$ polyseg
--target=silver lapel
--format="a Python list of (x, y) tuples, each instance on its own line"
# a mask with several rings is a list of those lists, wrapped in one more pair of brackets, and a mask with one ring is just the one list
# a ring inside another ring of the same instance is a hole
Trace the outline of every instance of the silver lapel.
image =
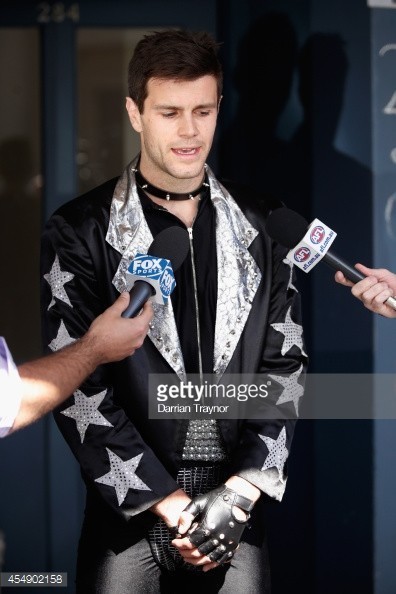
[[(221, 376), (227, 367), (235, 350), (251, 309), (251, 305), (261, 280), (261, 273), (248, 248), (259, 233), (248, 221), (229, 193), (216, 179), (209, 167), (207, 167), (208, 176), (213, 204), (216, 211), (216, 229), (218, 284), (214, 355), (214, 373)], [(133, 169), (137, 162), (137, 157), (126, 169), (116, 185), (110, 211), (110, 219), (106, 239), (122, 256), (118, 269), (113, 279), (113, 283), (119, 292), (126, 289), (126, 272), (130, 263), (137, 253), (146, 253), (153, 239), (143, 213), (137, 191)], [(154, 316), (148, 335), (161, 354), (182, 381), (186, 379), (185, 369), (171, 301), (165, 306), (153, 304)]]
[(258, 234), (257, 230), (251, 225), (227, 190), (218, 182), (208, 167), (207, 169), (211, 190), (211, 196), (216, 212), (216, 233), (217, 253), (218, 287), (214, 353), (214, 373), (220, 377), (225, 371), (232, 357), (245, 325), (251, 309), (253, 300), (261, 280), (261, 273), (259, 268), (248, 249), (251, 244)]
[[(137, 157), (125, 170), (117, 183), (114, 193), (110, 211), (110, 218), (106, 241), (119, 252), (123, 255), (118, 268), (112, 282), (120, 293), (126, 289), (126, 272), (130, 263), (138, 253), (147, 253), (153, 239), (144, 215), (138, 195), (135, 180), (134, 168), (137, 162)], [(161, 354), (181, 380), (185, 380), (186, 376), (181, 348), (172, 307), (170, 299), (167, 306), (153, 304), (154, 317), (149, 329), (148, 336)]]

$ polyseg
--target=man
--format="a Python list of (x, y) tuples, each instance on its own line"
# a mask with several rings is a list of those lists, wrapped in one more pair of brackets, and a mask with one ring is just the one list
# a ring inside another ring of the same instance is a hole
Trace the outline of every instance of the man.
[[(291, 443), (295, 420), (291, 418), (293, 396), (286, 396), (277, 413), (280, 419), (179, 421), (175, 419), (155, 420), (148, 418), (148, 375), (162, 373), (184, 381), (189, 374), (214, 374), (219, 381), (227, 374), (266, 373), (291, 375), (296, 408), (300, 386), (296, 384), (305, 365), (298, 295), (290, 266), (284, 261), (285, 250), (271, 242), (265, 232), (265, 217), (268, 207), (257, 193), (221, 185), (205, 162), (213, 141), (222, 90), (222, 73), (214, 40), (207, 34), (165, 30), (145, 37), (138, 44), (129, 65), (129, 95), (126, 106), (132, 127), (140, 135), (141, 152), (123, 174), (60, 208), (49, 221), (43, 237), (43, 273), (46, 278), (52, 269), (59, 284), (43, 282), (43, 300), (47, 342), (51, 342), (61, 331), (81, 335), (97, 312), (125, 288), (127, 267), (137, 253), (146, 253), (154, 235), (174, 224), (189, 230), (191, 252), (176, 273), (177, 286), (167, 307), (156, 305), (148, 339), (135, 356), (109, 369), (99, 369), (79, 391), (80, 400), (71, 400), (56, 416), (59, 426), (80, 464), (87, 489), (87, 504), (80, 543), (77, 572), (78, 593), (179, 592), (196, 586), (210, 592), (269, 592), (269, 574), (262, 514), (262, 500), (268, 497), (281, 501), (286, 483), (286, 461)], [(63, 300), (51, 301), (61, 285)], [(242, 531), (252, 510), (251, 530)], [(195, 531), (186, 536), (187, 530), (196, 516)], [(182, 537), (171, 541), (178, 531)]]
[(120, 316), (129, 304), (129, 294), (122, 293), (116, 302), (94, 321), (86, 334), (80, 340), (71, 340), (72, 344), (48, 356), (23, 364), (16, 368), (4, 339), (0, 337), (0, 437), (31, 424), (60, 404), (94, 371), (97, 366), (112, 361), (118, 361), (133, 354), (142, 344), (148, 330), (148, 326), (152, 318), (152, 307), (147, 303), (141, 315), (133, 320), (124, 320)]
[(356, 268), (367, 277), (355, 284), (346, 279), (342, 272), (338, 271), (335, 276), (335, 280), (342, 285), (352, 287), (351, 291), (354, 296), (362, 301), (365, 306), (374, 313), (377, 313), (389, 318), (396, 318), (396, 310), (386, 304), (387, 298), (396, 296), (396, 275), (390, 271), (385, 269), (372, 269), (360, 264), (356, 264)]

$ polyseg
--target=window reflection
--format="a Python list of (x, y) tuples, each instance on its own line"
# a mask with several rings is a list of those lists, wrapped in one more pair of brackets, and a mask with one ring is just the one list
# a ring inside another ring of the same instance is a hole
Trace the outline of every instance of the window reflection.
[(125, 101), (127, 94), (127, 67), (137, 42), (150, 30), (138, 28), (136, 29), (79, 29), (78, 34), (78, 118), (79, 122), (77, 158), (79, 190), (82, 193), (119, 174), (138, 152), (139, 148), (138, 136), (133, 132), (126, 114)]
[[(18, 29), (0, 29), (0, 79), (2, 91), (0, 98), (0, 245), (1, 252), (0, 334), (5, 336), (15, 358), (18, 362), (41, 354), (39, 302), (39, 250), (41, 227), (41, 188), (39, 92), (40, 83), (38, 58), (39, 54), (38, 32), (34, 30)], [(12, 56), (12, 69), (9, 63), (8, 56)]]

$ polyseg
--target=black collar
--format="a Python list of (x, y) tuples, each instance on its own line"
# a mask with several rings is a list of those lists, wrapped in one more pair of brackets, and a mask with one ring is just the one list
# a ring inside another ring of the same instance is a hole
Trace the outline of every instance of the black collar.
[(172, 200), (179, 201), (191, 199), (193, 200), (196, 196), (204, 192), (205, 189), (209, 187), (206, 173), (202, 184), (198, 188), (191, 192), (187, 193), (180, 193), (168, 192), (155, 186), (151, 184), (146, 180), (138, 169), (134, 169), (135, 176), (138, 187), (145, 192), (154, 196), (158, 198), (163, 199), (168, 201)]

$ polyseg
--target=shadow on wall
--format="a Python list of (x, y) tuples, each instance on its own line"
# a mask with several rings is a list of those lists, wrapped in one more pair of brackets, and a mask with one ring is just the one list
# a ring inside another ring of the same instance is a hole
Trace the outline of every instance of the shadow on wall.
[(320, 209), (320, 214), (330, 225), (339, 226), (351, 214), (355, 214), (356, 200), (361, 206), (371, 204), (371, 173), (369, 169), (335, 147), (335, 141), (343, 106), (348, 70), (348, 60), (344, 40), (337, 34), (328, 34), (316, 33), (309, 37), (301, 49), (298, 62), (298, 93), (303, 112), (303, 120), (291, 138), (282, 157), (285, 169), (289, 174), (281, 182), (281, 190), (287, 202), (309, 218), (312, 214), (311, 209), (313, 204)]
[[(315, 33), (308, 37), (299, 51), (295, 31), (288, 16), (281, 13), (268, 13), (256, 21), (243, 38), (239, 49), (234, 81), (238, 94), (238, 103), (235, 117), (219, 141), (219, 166), (221, 175), (262, 189), (263, 194), (279, 198), (310, 221), (317, 217), (334, 229), (338, 234), (335, 247), (346, 261), (371, 263), (371, 197), (372, 189), (370, 169), (336, 147), (335, 142), (343, 107), (348, 71), (348, 59), (344, 40), (337, 34)], [(307, 344), (311, 355), (311, 371), (321, 372), (330, 371), (368, 371), (369, 356), (354, 355), (358, 340), (360, 350), (370, 351), (370, 334), (364, 321), (364, 314), (351, 299), (348, 291), (333, 282), (333, 274), (325, 265), (319, 265), (309, 276), (299, 272), (299, 285), (304, 296), (303, 302)], [(331, 346), (332, 356), (321, 356), (313, 337), (314, 326), (319, 324), (312, 307), (314, 281), (317, 294), (323, 291), (320, 324), (323, 328), (339, 326), (338, 312), (342, 311), (349, 324), (341, 325), (338, 346)], [(301, 122), (296, 122), (289, 140), (282, 140), (277, 133), (278, 123), (291, 96), (293, 76), (297, 76), (298, 96), (303, 115)], [(339, 347), (349, 356), (336, 354)]]
[(219, 141), (219, 168), (222, 176), (247, 184), (262, 184), (265, 178), (265, 191), (269, 191), (273, 185), (268, 180), (275, 163), (280, 163), (285, 149), (285, 142), (276, 136), (276, 132), (279, 119), (288, 101), (290, 95), (297, 52), (297, 37), (288, 15), (273, 12), (257, 19), (242, 39), (238, 53), (238, 61), (235, 67), (233, 81), (239, 97), (235, 116), (229, 127)]
[[(219, 167), (221, 175), (261, 189), (263, 193), (279, 198), (311, 222), (316, 216), (339, 233), (333, 249), (352, 264), (358, 260), (371, 265), (371, 217), (372, 186), (370, 169), (336, 147), (336, 139), (344, 104), (349, 65), (346, 44), (339, 34), (314, 33), (298, 48), (296, 32), (288, 16), (281, 13), (267, 13), (255, 22), (243, 38), (239, 50), (234, 79), (238, 100), (235, 116), (225, 133), (219, 139)], [(350, 422), (299, 421), (290, 460), (289, 484), (283, 504), (268, 506), (268, 518), (274, 592), (334, 592), (343, 580), (348, 594), (367, 594), (371, 587), (372, 534), (371, 529), (372, 496), (371, 487), (371, 430), (369, 424)], [(371, 372), (371, 317), (351, 297), (348, 290), (333, 282), (333, 272), (321, 263), (309, 276), (298, 270), (299, 289), (302, 295), (304, 327), (310, 359), (310, 371), (315, 373), (332, 372)], [(292, 94), (294, 77), (297, 81), (298, 99), (302, 113), (301, 121), (296, 121), (287, 141), (279, 137), (276, 129)], [(365, 454), (353, 459), (354, 476), (350, 469), (351, 456), (345, 458), (345, 452), (354, 452), (351, 443), (356, 444)], [(329, 468), (333, 468), (333, 479), (344, 485), (337, 497), (329, 485)], [(325, 567), (327, 574), (314, 576)], [(343, 545), (339, 542), (340, 531), (343, 535)], [(360, 498), (353, 498), (358, 488)]]
[[(348, 61), (344, 40), (337, 34), (315, 33), (308, 37), (303, 46), (298, 50), (296, 34), (289, 17), (282, 13), (268, 13), (256, 21), (242, 39), (234, 72), (234, 84), (238, 94), (238, 102), (235, 116), (228, 128), (219, 140), (219, 162), (221, 175), (244, 183), (257, 185), (285, 201), (288, 206), (295, 209), (308, 218), (312, 216), (313, 193), (317, 194), (315, 206), (320, 202), (320, 209), (338, 223), (355, 207), (357, 198), (361, 205), (371, 203), (371, 173), (369, 169), (335, 147), (335, 140), (342, 111), (348, 71)], [(290, 135), (289, 142), (277, 136), (278, 123), (291, 96), (294, 75), (298, 77), (298, 97), (304, 117)], [(346, 215), (337, 214), (336, 207), (346, 208)]]
[[(279, 175), (282, 196), (287, 204), (305, 216), (310, 221), (316, 216), (336, 231), (338, 235), (333, 250), (353, 264), (358, 260), (370, 264), (372, 251), (371, 205), (372, 195), (371, 171), (353, 158), (337, 149), (335, 145), (336, 136), (343, 107), (345, 89), (349, 65), (344, 42), (338, 34), (316, 34), (309, 37), (300, 52), (298, 67), (298, 92), (303, 111), (303, 120), (291, 138), (283, 156), (284, 176)], [(333, 282), (333, 272), (323, 265), (319, 265), (312, 274), (312, 284), (315, 283), (315, 294), (320, 297), (320, 306), (312, 315), (312, 326), (317, 337), (322, 330), (330, 337), (324, 343), (312, 338), (314, 345), (311, 361), (315, 372), (369, 372), (371, 368), (371, 335), (367, 313), (350, 297), (349, 292)]]

